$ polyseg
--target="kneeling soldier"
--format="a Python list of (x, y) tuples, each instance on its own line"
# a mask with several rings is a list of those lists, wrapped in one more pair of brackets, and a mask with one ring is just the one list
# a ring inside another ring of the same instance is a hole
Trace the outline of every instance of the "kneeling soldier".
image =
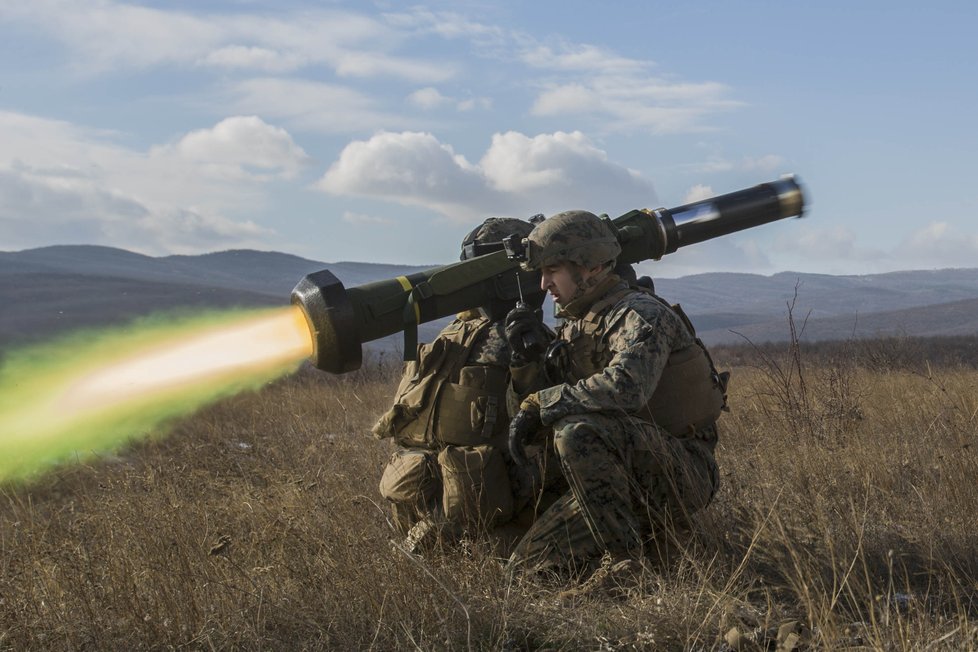
[[(396, 448), (383, 474), (379, 488), (389, 504), (394, 525), (406, 538), (403, 545), (413, 553), (437, 541), (458, 539), (463, 533), (480, 534), (492, 531), (501, 536), (504, 543), (522, 534), (547, 503), (543, 488), (560, 481), (559, 467), (551, 462), (548, 476), (545, 463), (546, 450), (537, 447), (533, 465), (514, 465), (510, 459), (507, 444), (508, 425), (519, 404), (508, 399), (511, 354), (502, 323), (521, 295), (516, 273), (499, 280), (501, 298), (489, 306), (459, 314), (431, 343), (420, 345), (416, 360), (407, 363), (392, 407), (379, 419), (372, 432), (379, 438), (393, 437)], [(534, 226), (525, 220), (491, 217), (462, 240), (462, 261), (494, 247), (500, 248), (506, 236), (526, 237)], [(538, 310), (545, 295), (539, 288), (529, 286), (525, 299), (528, 310)]]
[[(512, 372), (522, 383), (523, 402), (510, 427), (510, 449), (515, 460), (522, 460), (524, 444), (544, 427), (552, 427), (558, 459), (571, 489), (536, 520), (517, 546), (509, 562), (512, 568), (574, 567), (607, 554), (621, 560), (641, 556), (644, 544), (666, 525), (708, 505), (718, 488), (719, 477), (714, 455), (717, 438), (716, 421), (725, 405), (726, 374), (719, 374), (684, 314), (642, 286), (628, 284), (613, 271), (621, 248), (612, 227), (592, 213), (571, 210), (540, 222), (525, 240), (527, 269), (541, 270), (541, 288), (552, 295), (563, 322), (545, 355)], [(527, 311), (514, 310), (507, 318), (506, 334), (517, 355), (523, 333), (539, 327)]]

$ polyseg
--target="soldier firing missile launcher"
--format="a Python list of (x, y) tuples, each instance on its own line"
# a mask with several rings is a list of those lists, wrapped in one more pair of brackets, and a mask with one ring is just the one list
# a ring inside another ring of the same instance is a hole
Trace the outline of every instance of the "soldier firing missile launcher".
[[(328, 269), (307, 275), (293, 289), (291, 300), (303, 310), (313, 337), (314, 351), (310, 359), (320, 369), (334, 373), (345, 373), (359, 368), (362, 361), (362, 344), (401, 331), (405, 332), (405, 356), (414, 355), (418, 325), (465, 310), (518, 300), (520, 288), (537, 288), (540, 273), (521, 270), (518, 262), (525, 253), (522, 243), (510, 239), (506, 244), (459, 262), (392, 279), (375, 282), (347, 289)], [(803, 215), (805, 200), (797, 178), (789, 175), (774, 181), (671, 209), (633, 210), (609, 222), (616, 230), (622, 249), (619, 260), (626, 263), (656, 260), (682, 247), (782, 219)]]

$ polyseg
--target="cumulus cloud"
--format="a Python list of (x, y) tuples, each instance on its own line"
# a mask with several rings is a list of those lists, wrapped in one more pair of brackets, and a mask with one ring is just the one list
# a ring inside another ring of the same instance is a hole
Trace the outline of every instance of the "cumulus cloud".
[(384, 132), (376, 135), (366, 141), (356, 141), (346, 146), (338, 159), (319, 182), (318, 187), (331, 194), (381, 198), (409, 205), (425, 206), (443, 214), (468, 219), (474, 217), (470, 203), (483, 204), (487, 190), (481, 172), (449, 146), (441, 143), (430, 133), (410, 132), (396, 133)]
[(248, 211), (263, 201), (262, 180), (290, 175), (305, 162), (305, 156), (286, 133), (259, 120), (245, 117), (228, 119), (209, 129), (195, 131), (171, 143), (140, 152), (119, 145), (114, 134), (80, 128), (71, 124), (9, 112), (0, 112), (0, 142), (4, 142), (0, 163), (0, 242), (5, 249), (39, 246), (53, 242), (103, 244), (125, 247), (147, 253), (190, 253), (210, 250), (215, 247), (260, 246), (273, 232), (246, 219), (235, 219), (233, 215)]
[[(656, 200), (652, 183), (635, 172), (608, 160), (606, 153), (595, 146), (580, 132), (545, 134), (531, 137), (515, 132), (494, 135), (490, 146), (478, 164), (473, 164), (429, 133), (411, 132), (394, 133), (387, 132), (348, 145), (317, 185), (330, 194), (380, 198), (408, 205), (424, 206), (453, 219), (470, 221), (485, 215), (547, 213), (574, 208), (589, 208), (603, 213), (654, 204)], [(609, 197), (615, 198), (616, 206), (606, 206)]]
[(284, 129), (269, 125), (256, 116), (238, 116), (225, 119), (212, 128), (198, 130), (188, 133), (173, 144), (154, 148), (150, 152), (150, 157), (176, 157), (196, 164), (203, 172), (221, 178), (232, 180), (267, 180), (273, 178), (293, 178), (310, 159)]

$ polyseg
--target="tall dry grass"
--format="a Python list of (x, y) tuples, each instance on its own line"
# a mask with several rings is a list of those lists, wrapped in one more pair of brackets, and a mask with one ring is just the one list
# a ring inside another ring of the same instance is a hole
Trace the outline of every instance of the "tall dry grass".
[(397, 373), (379, 367), (338, 378), (306, 370), (255, 393), (239, 395), (173, 425), (169, 436), (135, 444), (121, 454), (61, 469), (26, 487), (6, 487), (0, 494), (0, 643), (2, 649), (715, 649), (866, 649), (905, 650), (978, 648), (978, 461), (976, 449), (978, 370), (958, 365), (890, 364), (862, 351), (814, 354), (796, 345), (717, 350), (719, 366), (732, 366), (731, 412), (723, 416), (719, 458), (723, 487), (714, 504), (696, 518), (694, 533), (673, 541), (677, 551), (666, 561), (650, 560), (638, 581), (617, 594), (595, 593), (568, 604), (556, 596), (567, 584), (508, 577), (488, 546), (477, 541), (415, 559), (395, 550), (376, 487), (389, 448), (366, 434), (373, 420), (386, 407)]

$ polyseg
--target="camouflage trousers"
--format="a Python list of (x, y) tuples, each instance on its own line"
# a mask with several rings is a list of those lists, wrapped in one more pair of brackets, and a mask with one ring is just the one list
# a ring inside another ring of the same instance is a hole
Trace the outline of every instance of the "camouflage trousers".
[(640, 555), (645, 542), (666, 524), (685, 521), (688, 515), (706, 506), (718, 490), (719, 475), (713, 452), (716, 440), (716, 427), (712, 426), (697, 433), (697, 438), (680, 439), (661, 431), (649, 422), (625, 416), (619, 417), (603, 414), (570, 415), (554, 424), (555, 442), (563, 473), (571, 488), (535, 522), (517, 545), (510, 559), (510, 568), (539, 570), (558, 567), (573, 567), (600, 556), (606, 551), (616, 555)]

